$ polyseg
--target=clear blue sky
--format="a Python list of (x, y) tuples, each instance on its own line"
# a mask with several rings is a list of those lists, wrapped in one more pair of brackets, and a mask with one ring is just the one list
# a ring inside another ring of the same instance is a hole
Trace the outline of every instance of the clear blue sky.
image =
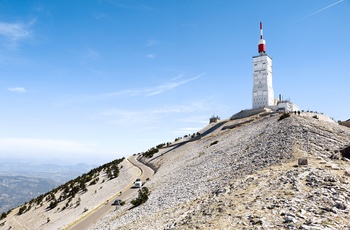
[(325, 0), (243, 1), (219, 0), (168, 0), (162, 1), (74, 0), (31, 0), (23, 1), (1, 0), (0, 8), (0, 158), (21, 157), (36, 160), (41, 158), (48, 162), (71, 162), (104, 163), (110, 160), (144, 151), (163, 142), (172, 141), (177, 137), (196, 132), (206, 125), (211, 115), (217, 115), (224, 119), (241, 110), (251, 108), (252, 79), (252, 56), (257, 55), (257, 45), (259, 38), (259, 21), (263, 22), (268, 54), (273, 58), (273, 84), (276, 97), (281, 94), (304, 109), (322, 112), (337, 120), (350, 119), (349, 91), (350, 81), (349, 71), (350, 39), (350, 1)]

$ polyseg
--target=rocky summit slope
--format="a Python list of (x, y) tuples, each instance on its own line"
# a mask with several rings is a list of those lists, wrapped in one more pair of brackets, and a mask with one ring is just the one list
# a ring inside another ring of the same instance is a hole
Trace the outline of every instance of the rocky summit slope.
[[(146, 184), (151, 193), (147, 202), (138, 207), (132, 209), (128, 202), (96, 223), (92, 229), (350, 229), (349, 215), (350, 205), (349, 163), (350, 129), (332, 122), (327, 122), (315, 117), (293, 115), (279, 121), (280, 114), (267, 114), (236, 120), (227, 120), (212, 124), (199, 131), (200, 135), (194, 138), (185, 138), (162, 149), (150, 159), (146, 158), (142, 160), (157, 170), (155, 174)], [(298, 158), (307, 158), (308, 165), (298, 165)]]
[[(89, 229), (314, 229), (350, 229), (349, 213), (350, 209), (350, 128), (338, 124), (326, 116), (307, 113), (292, 115), (281, 120), (281, 113), (267, 113), (235, 120), (225, 120), (210, 124), (192, 136), (183, 138), (168, 144), (150, 158), (139, 156), (140, 160), (152, 167), (156, 172), (145, 184), (151, 192), (147, 202), (137, 207), (132, 207), (130, 201), (137, 196), (137, 192), (127, 200), (125, 206), (120, 206), (97, 222)], [(0, 222), (0, 229), (67, 229), (78, 220), (91, 213), (132, 183), (140, 174), (140, 170), (132, 165), (128, 160), (118, 163), (119, 176), (111, 179), (109, 175), (115, 163), (111, 162), (80, 177), (52, 191), (1, 215)], [(307, 165), (298, 165), (298, 159), (307, 159)]]

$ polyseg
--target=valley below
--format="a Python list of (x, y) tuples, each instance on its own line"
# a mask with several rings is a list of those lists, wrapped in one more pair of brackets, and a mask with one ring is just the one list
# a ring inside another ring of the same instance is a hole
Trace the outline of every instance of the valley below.
[(81, 164), (77, 165), (66, 165), (44, 164), (36, 164), (24, 162), (16, 162), (16, 159), (11, 160), (7, 159), (6, 160), (2, 159), (0, 166), (0, 213), (6, 212), (11, 209), (16, 207), (40, 195), (45, 193), (66, 182), (88, 171), (95, 166), (92, 165)]

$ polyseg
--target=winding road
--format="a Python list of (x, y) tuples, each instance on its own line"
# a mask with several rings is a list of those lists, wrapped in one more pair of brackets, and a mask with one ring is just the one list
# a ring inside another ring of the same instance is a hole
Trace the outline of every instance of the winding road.
[[(87, 229), (97, 222), (99, 220), (104, 216), (110, 212), (115, 210), (115, 206), (112, 206), (112, 202), (113, 203), (115, 199), (119, 199), (123, 201), (127, 200), (132, 194), (137, 192), (139, 190), (134, 188), (132, 183), (131, 185), (123, 189), (123, 190), (122, 194), (117, 193), (114, 197), (110, 198), (108, 202), (100, 205), (98, 208), (82, 219), (71, 225), (67, 228), (65, 229), (74, 230), (80, 230)], [(139, 178), (140, 178), (142, 182), (145, 182), (147, 178), (149, 178), (155, 173), (152, 169), (136, 160), (136, 156), (131, 156), (126, 159), (130, 162), (136, 167), (140, 169), (141, 173)], [(134, 178), (134, 182), (136, 179), (138, 178)]]

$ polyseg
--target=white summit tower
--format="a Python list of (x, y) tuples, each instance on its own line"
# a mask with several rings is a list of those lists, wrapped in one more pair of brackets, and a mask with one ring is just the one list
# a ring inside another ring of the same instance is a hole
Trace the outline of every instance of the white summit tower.
[(260, 21), (260, 39), (258, 43), (258, 50), (259, 56), (253, 56), (253, 73), (254, 83), (252, 95), (252, 108), (254, 109), (264, 107), (274, 107), (274, 93), (272, 83), (272, 60), (266, 53), (266, 43), (263, 37), (262, 23)]

